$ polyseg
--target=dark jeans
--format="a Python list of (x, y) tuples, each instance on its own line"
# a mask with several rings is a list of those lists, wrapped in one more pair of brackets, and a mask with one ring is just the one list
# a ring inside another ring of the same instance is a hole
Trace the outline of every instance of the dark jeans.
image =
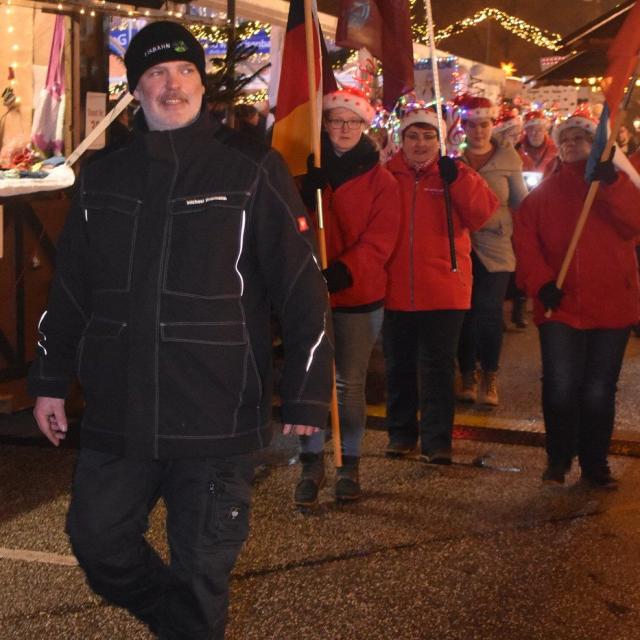
[[(73, 550), (93, 590), (110, 602), (127, 609), (151, 628), (160, 638), (168, 640), (220, 640), (224, 638), (228, 601), (229, 575), (248, 532), (253, 465), (249, 456), (153, 461), (137, 461), (82, 448), (79, 455), (74, 477), (71, 503), (67, 519), (67, 529)], [(171, 562), (166, 565), (144, 538), (148, 525), (148, 515), (160, 497), (164, 499), (167, 512), (166, 523)]]
[(466, 314), (460, 335), (458, 350), (458, 359), (461, 372), (475, 371), (478, 360), (483, 371), (492, 372), (498, 371), (503, 335), (503, 304), (511, 272), (489, 272), (472, 251), (473, 277), (472, 299), (471, 308)]
[[(383, 330), (383, 342), (386, 367), (387, 393), (387, 424), (390, 439), (410, 444), (416, 443), (420, 432), (422, 452), (427, 453), (451, 449), (452, 433), (455, 400), (454, 391), (454, 379), (456, 347), (465, 312), (456, 310), (439, 310), (414, 312), (394, 311), (385, 311)], [(417, 416), (420, 409), (420, 427), (418, 431)]]
[(559, 322), (547, 322), (539, 327), (541, 345), (543, 373), (542, 382), (542, 400), (546, 434), (546, 450), (550, 463), (569, 467), (573, 457), (577, 452), (583, 472), (598, 471), (605, 464), (614, 424), (616, 387), (629, 334), (629, 329), (607, 329), (579, 330)]

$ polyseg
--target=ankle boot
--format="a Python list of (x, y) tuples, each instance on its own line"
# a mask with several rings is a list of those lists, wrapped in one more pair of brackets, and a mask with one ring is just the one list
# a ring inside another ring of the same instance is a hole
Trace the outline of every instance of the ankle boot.
[(482, 371), (481, 375), (480, 388), (478, 399), (479, 403), (490, 406), (498, 406), (499, 401), (497, 385), (497, 372)]
[(355, 456), (343, 456), (342, 460), (343, 466), (337, 469), (337, 481), (335, 491), (336, 501), (344, 502), (357, 500), (361, 495), (361, 490), (359, 480), (359, 457)]
[(294, 498), (294, 502), (296, 506), (307, 507), (314, 506), (318, 500), (318, 493), (325, 483), (324, 453), (300, 453), (300, 461), (302, 465), (301, 477), (295, 489)]
[(459, 386), (456, 393), (456, 397), (458, 401), (466, 403), (473, 403), (477, 401), (478, 387), (476, 374), (475, 370), (466, 372), (462, 372), (460, 379)]

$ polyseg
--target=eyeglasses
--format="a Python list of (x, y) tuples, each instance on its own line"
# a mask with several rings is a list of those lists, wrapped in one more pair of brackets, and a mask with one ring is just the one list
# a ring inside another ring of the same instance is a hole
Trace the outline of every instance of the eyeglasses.
[(326, 121), (329, 126), (333, 129), (342, 129), (346, 125), (349, 130), (356, 130), (360, 128), (364, 123), (362, 119), (352, 120), (346, 120), (338, 118), (328, 119), (327, 117)]
[(436, 140), (438, 137), (437, 133), (433, 132), (426, 132), (421, 134), (412, 132), (408, 132), (410, 133), (405, 134), (405, 139), (416, 141), (425, 140), (430, 142)]

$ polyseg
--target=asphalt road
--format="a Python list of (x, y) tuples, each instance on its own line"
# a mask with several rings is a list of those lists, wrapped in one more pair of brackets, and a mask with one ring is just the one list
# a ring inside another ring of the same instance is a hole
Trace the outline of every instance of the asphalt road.
[[(457, 422), (490, 425), (485, 441), (456, 440), (454, 465), (449, 468), (428, 467), (416, 459), (394, 461), (383, 458), (384, 432), (368, 431), (361, 471), (366, 496), (358, 504), (342, 507), (334, 505), (331, 480), (316, 511), (304, 514), (294, 510), (290, 501), (298, 470), (288, 462), (295, 456), (294, 441), (280, 437), (261, 459), (256, 483), (251, 535), (233, 574), (228, 640), (539, 640), (635, 640), (640, 638), (640, 460), (633, 456), (612, 456), (612, 469), (623, 483), (616, 493), (588, 492), (580, 486), (576, 469), (566, 489), (549, 491), (539, 485), (545, 457), (539, 447), (497, 444), (491, 434), (528, 425), (533, 432), (541, 429), (535, 330), (507, 334), (501, 382), (502, 405), (495, 411), (461, 407)], [(72, 556), (63, 530), (75, 450), (38, 446), (27, 415), (0, 422), (0, 640), (140, 640), (151, 637), (135, 620), (91, 594)], [(628, 352), (619, 391), (619, 429), (633, 436), (638, 433), (636, 381), (640, 368), (640, 340), (633, 339)], [(148, 537), (165, 554), (162, 504), (154, 512)], [(375, 396), (379, 366), (373, 361), (370, 394)]]

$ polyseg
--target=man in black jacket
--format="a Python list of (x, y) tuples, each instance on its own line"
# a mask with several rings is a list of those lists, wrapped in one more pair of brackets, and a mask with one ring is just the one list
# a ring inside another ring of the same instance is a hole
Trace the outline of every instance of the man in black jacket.
[[(30, 391), (37, 399), (34, 414), (41, 431), (57, 446), (68, 431), (63, 399), (75, 374), (81, 381), (86, 402), (67, 525), (72, 547), (93, 589), (113, 603), (127, 608), (163, 639), (223, 639), (230, 572), (248, 532), (252, 452), (268, 444), (271, 436), (271, 372), (270, 306), (276, 309), (282, 324), (285, 356), (281, 393), (284, 433), (309, 435), (325, 425), (330, 395), (332, 347), (326, 333), (327, 291), (313, 252), (310, 226), (293, 183), (278, 155), (212, 122), (203, 108), (205, 65), (203, 49), (187, 30), (172, 22), (149, 24), (133, 39), (125, 57), (130, 89), (143, 107), (133, 142), (85, 168), (59, 243), (56, 274), (41, 323), (38, 356), (29, 374)], [(149, 512), (161, 496), (165, 500), (171, 559), (168, 567), (144, 539)]]

